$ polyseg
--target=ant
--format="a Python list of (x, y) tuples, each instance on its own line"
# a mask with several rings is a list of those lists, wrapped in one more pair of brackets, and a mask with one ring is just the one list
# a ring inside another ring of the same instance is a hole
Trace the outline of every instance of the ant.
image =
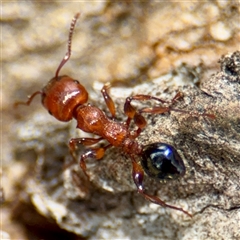
[[(178, 109), (174, 109), (170, 106), (182, 96), (179, 92), (170, 102), (165, 101), (159, 98), (150, 95), (138, 94), (133, 96), (127, 97), (124, 106), (124, 112), (127, 117), (126, 122), (119, 122), (115, 121), (116, 112), (114, 103), (108, 92), (110, 85), (105, 83), (101, 91), (108, 109), (112, 115), (109, 117), (99, 108), (88, 103), (88, 93), (84, 87), (77, 81), (66, 75), (59, 76), (59, 72), (64, 65), (69, 59), (71, 55), (72, 36), (78, 18), (81, 13), (77, 13), (74, 17), (71, 24), (69, 32), (67, 53), (56, 70), (55, 78), (54, 76), (41, 91), (37, 91), (32, 94), (26, 102), (18, 102), (14, 105), (24, 104), (29, 106), (35, 96), (40, 94), (42, 103), (49, 113), (58, 120), (65, 122), (76, 119), (78, 128), (85, 132), (94, 134), (100, 136), (97, 138), (70, 138), (69, 145), (70, 152), (74, 160), (76, 160), (74, 153), (78, 145), (91, 146), (103, 140), (108, 142), (107, 146), (92, 148), (88, 149), (85, 153), (81, 155), (79, 164), (85, 175), (89, 178), (85, 161), (88, 158), (102, 159), (107, 149), (111, 147), (118, 147), (131, 158), (132, 164), (132, 177), (139, 193), (146, 199), (153, 203), (180, 211), (192, 218), (191, 214), (179, 207), (173, 206), (166, 203), (156, 196), (148, 194), (145, 190), (143, 184), (144, 172), (152, 178), (161, 179), (171, 179), (176, 178), (185, 174), (185, 167), (183, 161), (173, 146), (165, 143), (155, 143), (145, 146), (139, 144), (136, 139), (145, 127), (147, 123), (145, 119), (142, 115), (143, 113), (154, 114), (160, 114), (172, 111), (175, 111), (192, 114), (186, 111)], [(158, 106), (151, 108), (145, 108), (138, 110), (130, 103), (133, 101), (145, 101), (147, 100), (154, 100), (162, 104), (168, 104), (169, 106)], [(129, 128), (132, 120), (137, 128), (131, 131)], [(196, 114), (213, 118), (215, 117), (211, 114)], [(137, 156), (141, 158), (141, 165), (136, 159)]]

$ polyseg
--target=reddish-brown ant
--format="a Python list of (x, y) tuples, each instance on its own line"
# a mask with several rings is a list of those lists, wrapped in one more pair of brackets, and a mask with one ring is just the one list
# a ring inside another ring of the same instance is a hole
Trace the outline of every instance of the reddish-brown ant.
[[(100, 138), (74, 138), (69, 141), (69, 145), (70, 151), (73, 157), (78, 144), (82, 144), (88, 146), (95, 144), (104, 139), (109, 143), (103, 147), (91, 148), (81, 155), (80, 162), (80, 167), (87, 176), (85, 159), (90, 158), (101, 159), (107, 149), (113, 146), (118, 147), (131, 158), (132, 164), (132, 174), (133, 180), (137, 187), (139, 193), (151, 202), (166, 207), (181, 211), (191, 217), (191, 214), (181, 208), (167, 204), (158, 197), (147, 193), (143, 187), (144, 171), (151, 177), (162, 179), (171, 179), (185, 174), (185, 167), (181, 158), (173, 147), (165, 143), (156, 143), (145, 146), (139, 144), (136, 139), (146, 125), (146, 121), (141, 113), (160, 114), (172, 111), (177, 111), (185, 113), (190, 112), (171, 108), (172, 104), (182, 96), (179, 92), (170, 102), (165, 101), (153, 96), (140, 94), (133, 96), (127, 98), (124, 105), (124, 112), (127, 117), (127, 121), (118, 123), (114, 120), (115, 116), (115, 105), (108, 93), (109, 85), (104, 85), (101, 91), (107, 106), (112, 116), (111, 118), (107, 117), (103, 111), (98, 108), (87, 103), (88, 99), (88, 93), (84, 87), (77, 81), (66, 75), (58, 76), (59, 72), (65, 63), (69, 60), (71, 53), (71, 45), (73, 32), (76, 22), (80, 15), (78, 12), (72, 21), (69, 33), (68, 46), (68, 51), (57, 69), (56, 74), (41, 91), (37, 91), (30, 96), (27, 102), (19, 102), (15, 105), (23, 104), (28, 106), (36, 95), (40, 94), (42, 98), (42, 104), (49, 112), (53, 116), (60, 121), (69, 121), (74, 118), (77, 122), (77, 127), (85, 132), (96, 134)], [(154, 100), (162, 104), (167, 104), (170, 106), (160, 106), (138, 110), (130, 104), (134, 100), (139, 101)], [(136, 130), (130, 131), (129, 127), (132, 120), (137, 127)], [(196, 114), (199, 115), (214, 118), (212, 114)], [(136, 159), (137, 155), (141, 157), (141, 165)]]

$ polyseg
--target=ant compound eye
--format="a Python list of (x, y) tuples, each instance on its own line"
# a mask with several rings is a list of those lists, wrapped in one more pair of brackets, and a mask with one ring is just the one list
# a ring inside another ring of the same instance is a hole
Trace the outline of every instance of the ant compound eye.
[(77, 80), (73, 80), (76, 84), (80, 84), (81, 83)]
[(143, 152), (141, 158), (141, 163), (144, 170), (149, 176), (154, 178), (161, 179), (174, 179), (179, 177), (180, 176), (185, 174), (185, 167), (183, 161), (173, 146), (170, 145), (165, 143), (155, 143), (153, 144), (147, 145), (143, 150)]

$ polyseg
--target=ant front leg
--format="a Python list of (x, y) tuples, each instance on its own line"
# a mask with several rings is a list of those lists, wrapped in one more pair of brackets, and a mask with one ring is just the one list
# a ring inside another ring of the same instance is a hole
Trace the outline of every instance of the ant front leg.
[(139, 165), (132, 157), (132, 176), (135, 184), (136, 184), (138, 191), (143, 197), (151, 202), (161, 206), (166, 207), (180, 211), (186, 214), (190, 217), (192, 217), (192, 215), (186, 211), (181, 208), (167, 204), (159, 198), (157, 196), (151, 195), (145, 192), (143, 185), (144, 173), (144, 171), (141, 165)]
[(16, 102), (14, 103), (14, 107), (17, 107), (19, 105), (25, 105), (29, 106), (34, 98), (35, 98), (35, 96), (39, 94), (41, 95), (44, 93), (41, 91), (37, 91), (35, 92), (30, 96), (26, 102), (21, 102), (23, 101)]
[(115, 118), (116, 112), (115, 105), (113, 101), (108, 92), (109, 87), (110, 89), (110, 84), (105, 84), (102, 89), (101, 92), (104, 98), (106, 104), (112, 116), (112, 118)]

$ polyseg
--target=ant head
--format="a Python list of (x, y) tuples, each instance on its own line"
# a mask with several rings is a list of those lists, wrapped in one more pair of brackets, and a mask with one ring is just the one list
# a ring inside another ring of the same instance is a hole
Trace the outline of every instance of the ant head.
[(175, 179), (185, 174), (185, 167), (183, 162), (181, 158), (175, 149), (171, 145), (164, 143), (155, 143), (148, 145), (143, 149), (143, 153), (141, 157), (141, 163), (144, 170), (149, 176), (154, 178), (161, 179)]
[(68, 76), (64, 75), (57, 78), (55, 77), (51, 79), (48, 83), (42, 90), (42, 103), (44, 107), (48, 110), (50, 114), (60, 121), (68, 121), (72, 119), (74, 110), (78, 106), (87, 102), (88, 98), (88, 94), (86, 90), (78, 81), (73, 79)]
[(74, 17), (71, 24), (69, 33), (68, 44), (68, 51), (59, 65), (56, 71), (55, 77), (50, 80), (47, 85), (43, 88), (41, 93), (42, 97), (42, 103), (52, 116), (61, 121), (68, 121), (72, 119), (74, 112), (75, 108), (80, 105), (86, 103), (88, 99), (88, 94), (86, 90), (78, 81), (73, 79), (66, 75), (62, 76), (58, 76), (61, 69), (64, 65), (69, 59), (71, 55), (71, 47), (73, 31), (77, 21), (81, 13), (77, 13)]

